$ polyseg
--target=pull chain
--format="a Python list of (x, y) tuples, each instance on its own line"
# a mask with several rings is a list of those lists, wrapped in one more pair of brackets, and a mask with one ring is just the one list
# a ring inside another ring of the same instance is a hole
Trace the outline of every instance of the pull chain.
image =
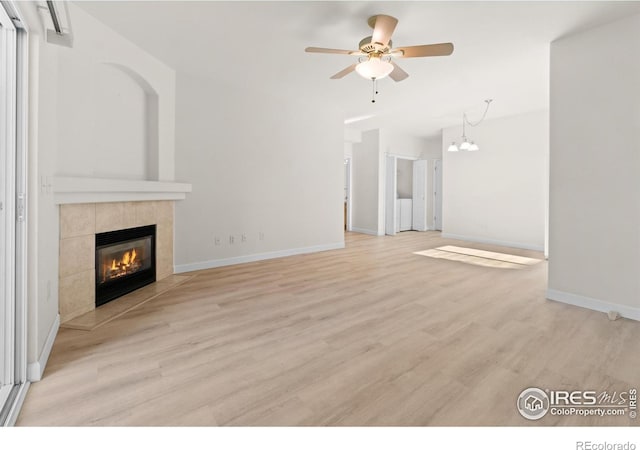
[(379, 92), (377, 89), (377, 80), (376, 78), (372, 78), (372, 98), (371, 102), (374, 103), (376, 102), (375, 97)]
[(372, 98), (371, 102), (374, 103), (375, 103), (375, 96), (377, 92), (376, 89), (376, 79), (374, 78), (372, 78)]

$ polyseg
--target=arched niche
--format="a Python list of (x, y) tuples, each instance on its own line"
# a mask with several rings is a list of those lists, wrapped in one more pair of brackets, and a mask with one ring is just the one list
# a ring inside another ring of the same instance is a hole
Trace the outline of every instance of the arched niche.
[(106, 62), (102, 65), (115, 69), (126, 76), (131, 80), (140, 88), (143, 93), (144, 99), (143, 103), (144, 111), (143, 130), (141, 130), (144, 142), (144, 154), (145, 174), (144, 178), (148, 180), (159, 180), (159, 131), (159, 96), (157, 92), (149, 82), (142, 76), (131, 68), (117, 63)]

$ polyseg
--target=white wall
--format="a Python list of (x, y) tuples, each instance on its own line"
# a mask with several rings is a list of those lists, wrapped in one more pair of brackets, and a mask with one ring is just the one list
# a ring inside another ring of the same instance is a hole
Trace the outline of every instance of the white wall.
[(344, 142), (343, 147), (343, 156), (346, 160), (346, 158), (351, 158), (353, 154), (353, 144), (350, 142)]
[(175, 71), (128, 41), (73, 3), (68, 4), (74, 40), (72, 48), (47, 44), (43, 50), (56, 53), (55, 69), (58, 74), (56, 87), (58, 99), (56, 118), (58, 129), (57, 175), (174, 181), (175, 116)]
[(397, 161), (397, 194), (398, 198), (412, 198), (413, 194), (413, 160), (398, 158)]
[[(57, 174), (81, 176), (110, 175), (114, 178), (141, 178), (147, 175), (144, 164), (146, 148), (143, 143), (147, 136), (144, 130), (139, 129), (145, 105), (141, 105), (140, 79), (148, 90), (152, 88), (158, 93), (156, 175), (166, 180), (173, 179), (174, 165), (174, 72), (170, 69), (99, 22), (72, 3), (67, 3), (74, 35), (73, 47), (69, 48), (47, 43), (44, 39), (44, 27), (34, 2), (20, 2), (18, 6), (29, 30), (29, 176), (28, 213), (29, 226), (28, 247), (28, 362), (31, 377), (44, 369), (48, 347), (53, 341), (58, 310), (58, 253), (59, 225), (58, 208), (53, 199), (52, 185)], [(132, 156), (133, 164), (125, 166), (119, 159), (104, 159), (105, 151), (113, 151), (118, 157)], [(135, 86), (131, 78), (118, 71), (113, 64), (134, 74), (139, 85)], [(123, 133), (114, 133), (120, 127), (124, 127)]]
[(425, 150), (425, 143), (427, 141), (423, 138), (393, 131), (388, 129), (380, 129), (381, 140), (380, 147), (381, 152), (401, 156), (405, 156), (415, 158), (419, 158)]
[(61, 49), (58, 53), (58, 95), (60, 99), (58, 111), (58, 149), (57, 174), (67, 176), (92, 176), (104, 178), (126, 178), (143, 180), (147, 179), (146, 116), (146, 101), (145, 92), (128, 76), (113, 67), (95, 64), (73, 51)]
[(361, 138), (362, 132), (359, 130), (349, 128), (345, 127), (344, 130), (344, 139), (345, 143), (357, 143), (361, 142)]
[(354, 143), (352, 150), (353, 155), (352, 162), (352, 227), (353, 231), (379, 235), (379, 196), (380, 170), (380, 130), (371, 130), (362, 132), (360, 143)]
[(639, 185), (640, 163), (640, 83), (640, 16), (633, 16), (623, 20), (566, 37), (551, 44), (551, 122), (549, 274), (549, 298), (602, 311), (617, 310), (625, 316), (640, 320), (640, 193)]
[[(232, 85), (216, 80), (180, 72), (177, 79), (176, 142), (176, 176), (193, 184), (193, 190), (186, 200), (176, 205), (175, 239), (175, 260), (177, 272), (234, 263), (297, 252), (344, 247), (343, 219), (344, 151), (343, 123), (340, 114), (329, 105), (316, 103), (310, 98), (293, 98), (253, 90), (249, 87)], [(247, 242), (241, 242), (244, 233)], [(230, 244), (230, 236), (236, 241)]]
[[(481, 147), (479, 152), (443, 152), (443, 236), (530, 249), (543, 250), (545, 242), (546, 193), (545, 186), (548, 182), (548, 155), (549, 149), (548, 112), (542, 111), (486, 121), (474, 129), (467, 128), (467, 136)], [(460, 141), (461, 130), (459, 126), (443, 130), (443, 146), (447, 146), (453, 141)]]
[(423, 150), (420, 155), (420, 159), (429, 160), (442, 159), (442, 133), (440, 133), (436, 136), (431, 137), (423, 139)]
[(57, 148), (57, 105), (58, 101), (57, 82), (58, 77), (57, 64), (57, 53), (48, 47), (32, 32), (29, 36), (30, 46), (29, 127), (28, 224), (29, 228), (28, 239), (28, 313), (27, 358), (29, 364), (36, 364), (43, 352), (47, 338), (53, 330), (58, 314), (58, 245), (59, 232), (58, 209), (53, 200), (49, 184), (56, 166)]

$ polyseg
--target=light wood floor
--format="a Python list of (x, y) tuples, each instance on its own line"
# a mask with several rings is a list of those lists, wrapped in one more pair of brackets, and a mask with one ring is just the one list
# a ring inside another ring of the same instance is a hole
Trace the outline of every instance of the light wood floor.
[(640, 323), (627, 320), (609, 321), (604, 314), (545, 300), (546, 262), (516, 270), (483, 267), (411, 254), (446, 244), (541, 258), (539, 253), (442, 239), (437, 232), (406, 232), (394, 237), (375, 237), (347, 233), (347, 249), (202, 271), (195, 278), (92, 332), (62, 329), (56, 341), (43, 380), (31, 386), (18, 425), (534, 425), (628, 425), (637, 423), (627, 418), (546, 417), (536, 423), (524, 420), (515, 409), (517, 396), (525, 388), (624, 390), (640, 385)]

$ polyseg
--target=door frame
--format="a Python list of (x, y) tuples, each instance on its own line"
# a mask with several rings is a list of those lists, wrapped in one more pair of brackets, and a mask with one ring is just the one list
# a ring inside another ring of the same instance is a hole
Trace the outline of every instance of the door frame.
[(429, 227), (428, 226), (427, 213), (428, 209), (427, 204), (427, 185), (428, 181), (427, 179), (428, 161), (423, 159), (418, 159), (413, 162), (413, 181), (412, 192), (413, 196), (412, 201), (412, 228), (416, 231), (428, 231)]
[(352, 231), (352, 160), (351, 156), (346, 156), (348, 157), (344, 157), (344, 163), (346, 172), (345, 190), (346, 188), (346, 198), (345, 198), (347, 210), (346, 231)]
[[(403, 159), (415, 162), (424, 160), (419, 157), (390, 153), (385, 153), (384, 204), (384, 234), (394, 236), (397, 232), (396, 228), (397, 182), (397, 159)], [(415, 179), (413, 191), (415, 195)], [(390, 173), (390, 166), (392, 170)]]
[(6, 130), (1, 149), (4, 169), (2, 175), (5, 181), (5, 189), (4, 222), (6, 234), (2, 244), (5, 249), (4, 287), (2, 307), (5, 313), (5, 319), (2, 327), (5, 331), (5, 341), (9, 363), (7, 380), (10, 389), (6, 399), (0, 406), (0, 426), (14, 425), (29, 384), (27, 377), (27, 214), (26, 206), (27, 184), (27, 138), (28, 46), (27, 31), (24, 27), (24, 20), (12, 20), (21, 16), (12, 2), (1, 2), (0, 7), (0, 19), (10, 34), (4, 52), (6, 58), (3, 65), (8, 71), (0, 76), (6, 77), (9, 101), (5, 103), (7, 108), (0, 117)]
[(2, 25), (0, 43), (2, 47), (0, 54), (0, 88), (0, 167), (0, 183), (2, 181), (0, 203), (1, 212), (0, 243), (2, 250), (0, 264), (0, 329), (0, 391), (0, 408), (7, 402), (14, 380), (15, 352), (15, 282), (15, 178), (15, 134), (16, 112), (14, 107), (16, 99), (16, 75), (15, 71), (16, 51), (16, 30), (12, 20), (4, 8), (0, 4), (0, 21)]
[[(435, 159), (433, 166), (433, 226), (434, 230), (438, 231), (442, 231), (442, 172), (442, 166), (443, 164), (442, 159)], [(438, 186), (438, 180), (440, 180), (440, 186)], [(439, 204), (440, 208), (437, 207)]]

